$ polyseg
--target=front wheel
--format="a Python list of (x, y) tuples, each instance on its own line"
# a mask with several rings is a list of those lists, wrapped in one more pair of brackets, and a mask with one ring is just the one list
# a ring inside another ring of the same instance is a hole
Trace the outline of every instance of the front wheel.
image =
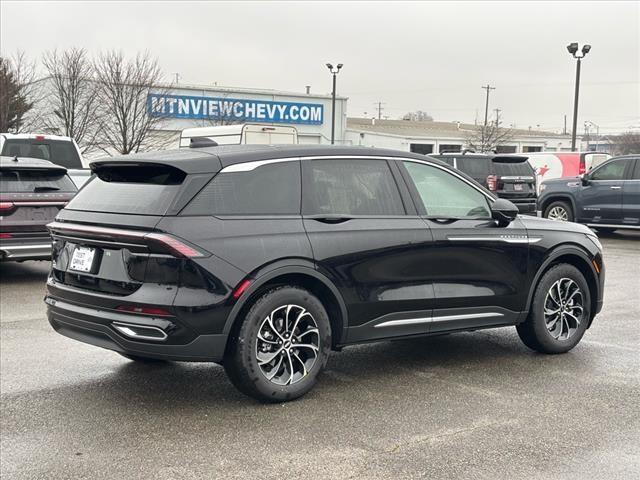
[(306, 290), (293, 286), (284, 286), (267, 291), (251, 305), (240, 325), (231, 336), (224, 363), (224, 367), (230, 380), (242, 393), (264, 402), (282, 402), (300, 397), (312, 389), (326, 364), (331, 346), (331, 332), (329, 318), (320, 300)]
[(527, 320), (516, 327), (519, 336), (525, 345), (532, 349), (543, 353), (554, 354), (567, 352), (576, 346), (585, 333), (590, 317), (590, 293), (588, 285), (582, 273), (572, 265), (566, 264), (558, 264), (546, 272), (539, 281)]

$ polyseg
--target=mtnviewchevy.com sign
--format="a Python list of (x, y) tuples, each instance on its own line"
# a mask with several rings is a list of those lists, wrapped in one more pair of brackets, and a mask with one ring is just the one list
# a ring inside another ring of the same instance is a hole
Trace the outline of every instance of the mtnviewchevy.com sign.
[(147, 99), (147, 110), (150, 115), (175, 118), (192, 119), (227, 120), (272, 123), (307, 124), (319, 125), (323, 123), (323, 104), (318, 104), (242, 99), (195, 96), (165, 95), (150, 93)]

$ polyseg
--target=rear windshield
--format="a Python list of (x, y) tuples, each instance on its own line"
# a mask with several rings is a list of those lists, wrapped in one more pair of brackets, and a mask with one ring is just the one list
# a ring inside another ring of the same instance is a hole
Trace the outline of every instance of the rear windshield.
[(0, 172), (0, 192), (5, 193), (23, 193), (46, 192), (76, 192), (76, 186), (64, 171), (52, 170), (8, 170), (2, 169)]
[(488, 158), (461, 157), (457, 157), (457, 168), (462, 171), (473, 177), (482, 177), (486, 176), (490, 174), (490, 167)]
[(158, 165), (138, 167), (124, 166), (106, 167), (98, 168), (95, 175), (65, 208), (72, 210), (93, 211), (97, 212), (146, 215), (164, 215), (178, 194), (185, 176), (184, 172), (174, 168)]
[(53, 140), (21, 139), (7, 139), (4, 144), (1, 154), (4, 156), (18, 157), (28, 157), (48, 160), (55, 164), (59, 165), (72, 169), (83, 169), (81, 160), (75, 147), (72, 142), (68, 141)]
[(534, 173), (533, 169), (527, 161), (521, 162), (493, 162), (493, 169), (496, 175), (501, 176), (529, 176), (533, 177)]

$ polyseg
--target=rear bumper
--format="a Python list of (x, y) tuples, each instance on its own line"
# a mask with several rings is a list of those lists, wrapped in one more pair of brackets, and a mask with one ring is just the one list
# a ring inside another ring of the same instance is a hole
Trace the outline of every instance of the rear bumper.
[(177, 361), (196, 361), (219, 362), (223, 359), (227, 335), (199, 335), (187, 344), (165, 344), (163, 338), (147, 339), (145, 334), (135, 339), (131, 331), (147, 332), (159, 331), (171, 333), (171, 322), (167, 320), (139, 316), (105, 310), (99, 310), (69, 303), (47, 296), (45, 300), (49, 323), (59, 333), (70, 338), (89, 344), (122, 353), (158, 359)]
[(36, 259), (49, 259), (51, 256), (51, 241), (49, 240), (38, 239), (31, 241), (26, 240), (16, 241), (4, 241), (0, 242), (0, 261), (16, 261)]

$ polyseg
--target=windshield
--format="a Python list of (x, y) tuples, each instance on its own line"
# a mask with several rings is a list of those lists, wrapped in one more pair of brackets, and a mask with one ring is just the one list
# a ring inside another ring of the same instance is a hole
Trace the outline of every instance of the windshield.
[(83, 167), (79, 156), (77, 150), (71, 141), (53, 140), (46, 140), (9, 138), (5, 142), (2, 149), (1, 155), (13, 157), (26, 157), (42, 159), (50, 161), (55, 164), (72, 169), (82, 169)]
[(56, 170), (3, 170), (0, 170), (0, 192), (5, 193), (27, 193), (52, 191), (67, 192), (74, 192), (77, 190), (74, 184), (64, 171)]

